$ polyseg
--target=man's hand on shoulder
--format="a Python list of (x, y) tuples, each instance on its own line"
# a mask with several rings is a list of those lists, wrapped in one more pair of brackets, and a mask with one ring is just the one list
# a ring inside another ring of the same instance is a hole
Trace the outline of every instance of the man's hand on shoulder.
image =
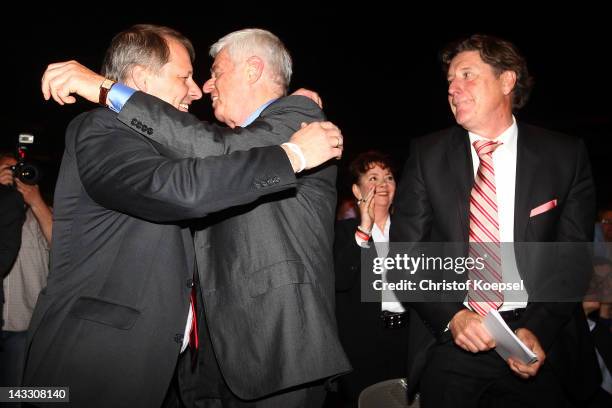
[(292, 95), (304, 96), (312, 100), (322, 109), (323, 109), (323, 103), (321, 98), (317, 92), (309, 90), (304, 88), (301, 88), (292, 93)]
[(76, 103), (76, 98), (71, 94), (76, 94), (94, 103), (98, 102), (100, 87), (105, 78), (77, 62), (72, 60), (50, 64), (45, 71), (42, 78), (41, 85), (42, 92), (46, 101), (52, 98), (61, 105)]
[(288, 143), (295, 144), (303, 156), (303, 158), (295, 151), (290, 148), (286, 144), (282, 146), (290, 160), (294, 171), (298, 172), (302, 170), (314, 168), (333, 158), (340, 159), (343, 149), (343, 138), (340, 130), (332, 122), (314, 122), (307, 125), (302, 122), (302, 128), (293, 134)]

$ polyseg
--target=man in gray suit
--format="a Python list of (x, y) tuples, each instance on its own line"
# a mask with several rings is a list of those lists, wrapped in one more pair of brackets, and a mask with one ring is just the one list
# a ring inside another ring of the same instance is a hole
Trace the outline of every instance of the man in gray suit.
[[(323, 383), (326, 378), (349, 371), (350, 366), (338, 339), (335, 319), (332, 248), (336, 193), (335, 189), (336, 167), (329, 165), (299, 176), (295, 190), (272, 195), (248, 205), (222, 212), (204, 220), (196, 232), (196, 248), (206, 326), (201, 330), (204, 346), (199, 350), (196, 381), (190, 386), (184, 381), (183, 395), (201, 407), (221, 403), (225, 406), (274, 407), (314, 407), (322, 405), (324, 397)], [(281, 143), (304, 122), (323, 119), (323, 113), (315, 103), (298, 95), (285, 97), (291, 74), (291, 59), (284, 46), (276, 36), (264, 30), (251, 29), (230, 33), (211, 47), (211, 54), (215, 59), (211, 79), (204, 85), (204, 91), (211, 94), (215, 117), (237, 131), (224, 139), (211, 140), (204, 137), (211, 127), (189, 115), (180, 115), (170, 107), (142, 93), (134, 93), (122, 108), (117, 118), (142, 134), (174, 149), (185, 157), (198, 157), (244, 149), (255, 137), (262, 144)], [(187, 364), (182, 373), (186, 377), (193, 368)], [(146, 125), (146, 130), (137, 127), (138, 121)], [(155, 130), (150, 136), (146, 131), (149, 127)], [(273, 130), (264, 136), (263, 130)], [(91, 82), (100, 83), (99, 77)]]
[[(55, 220), (48, 285), (40, 295), (29, 330), (29, 348), (23, 384), (30, 386), (69, 386), (71, 406), (104, 407), (159, 407), (166, 402), (171, 407), (176, 400), (166, 395), (180, 354), (193, 334), (190, 295), (193, 291), (195, 257), (191, 232), (177, 220), (201, 217), (233, 205), (246, 204), (265, 195), (296, 187), (294, 168), (309, 167), (339, 154), (340, 149), (334, 147), (342, 137), (331, 125), (312, 124), (291, 137), (305, 157), (294, 156), (290, 161), (284, 147), (272, 146), (203, 159), (180, 158), (176, 152), (134, 132), (117, 120), (117, 114), (105, 108), (85, 113), (74, 119), (67, 130), (66, 145), (55, 194)], [(133, 27), (115, 37), (105, 59), (106, 73), (134, 88), (148, 92), (162, 99), (178, 116), (202, 95), (191, 77), (193, 50), (190, 42), (176, 31), (163, 27), (142, 25)], [(205, 137), (212, 138), (235, 132), (230, 129), (211, 128)], [(258, 132), (276, 132), (275, 124), (271, 124)], [(49, 84), (43, 79), (43, 92), (49, 97)]]

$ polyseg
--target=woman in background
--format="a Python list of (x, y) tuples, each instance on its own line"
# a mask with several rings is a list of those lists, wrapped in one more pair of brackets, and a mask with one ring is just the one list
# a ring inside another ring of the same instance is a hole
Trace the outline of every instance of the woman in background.
[(334, 248), (336, 283), (336, 309), (340, 338), (355, 371), (338, 379), (339, 395), (344, 407), (356, 407), (359, 393), (368, 386), (384, 380), (404, 377), (406, 373), (406, 357), (408, 334), (407, 313), (402, 305), (393, 297), (384, 302), (361, 302), (361, 248), (374, 246), (378, 257), (386, 257), (388, 250), (390, 219), (390, 210), (396, 187), (393, 164), (388, 156), (376, 151), (368, 151), (357, 156), (350, 164), (350, 172), (353, 179), (352, 191), (358, 205), (358, 217), (337, 222)]

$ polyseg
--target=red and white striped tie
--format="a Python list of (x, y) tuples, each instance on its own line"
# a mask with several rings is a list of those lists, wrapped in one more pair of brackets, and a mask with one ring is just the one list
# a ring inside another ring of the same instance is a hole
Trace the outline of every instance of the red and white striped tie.
[[(479, 164), (470, 197), (470, 210), (469, 251), (472, 258), (478, 257), (483, 259), (484, 269), (472, 268), (469, 272), (469, 279), (473, 281), (480, 280), (484, 285), (502, 282), (502, 275), (500, 249), (500, 240), (495, 174), (493, 165), (492, 154), (502, 143), (485, 140), (477, 140), (473, 144), (479, 159)], [(484, 317), (492, 308), (496, 310), (503, 304), (503, 292), (481, 288), (477, 289), (472, 284), (468, 293), (468, 303), (472, 310)]]

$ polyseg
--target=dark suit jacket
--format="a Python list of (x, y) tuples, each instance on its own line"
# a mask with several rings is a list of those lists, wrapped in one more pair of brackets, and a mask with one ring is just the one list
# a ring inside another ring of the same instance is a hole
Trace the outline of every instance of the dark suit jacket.
[[(516, 190), (514, 222), (514, 242), (588, 242), (592, 240), (593, 223), (595, 211), (594, 188), (586, 150), (580, 140), (524, 124), (518, 124)], [(468, 134), (463, 128), (455, 127), (415, 140), (395, 199), (396, 209), (392, 220), (390, 236), (392, 242), (467, 242), (469, 225), (469, 198), (473, 180), (473, 172)], [(567, 302), (530, 302), (523, 318), (524, 326), (536, 335), (547, 353), (547, 363), (554, 367), (569, 390), (578, 398), (584, 398), (594, 390), (593, 386), (597, 381), (594, 370), (596, 362), (588, 336), (588, 328), (579, 303)], [(426, 363), (426, 350), (433, 340), (440, 337), (453, 315), (463, 307), (462, 303), (440, 302), (436, 303), (412, 303), (411, 307), (421, 318), (411, 320), (411, 341), (409, 353), (409, 379), (411, 393), (416, 390), (422, 369)], [(539, 271), (552, 278), (580, 274), (591, 265), (578, 265), (569, 258), (558, 264), (566, 271)], [(535, 265), (519, 251), (515, 251), (520, 275), (528, 281)], [(530, 218), (530, 210), (553, 199), (558, 199), (558, 206), (552, 210)], [(536, 287), (526, 286), (530, 296)]]
[[(196, 232), (196, 252), (206, 319), (215, 354), (223, 376), (230, 389), (241, 399), (254, 399), (284, 389), (348, 371), (350, 366), (338, 339), (334, 308), (334, 284), (332, 251), (336, 193), (335, 187), (336, 167), (327, 165), (305, 173), (298, 178), (295, 190), (268, 196), (251, 204), (220, 213), (207, 220), (206, 227)], [(181, 115), (167, 105), (143, 94), (135, 94), (122, 109), (120, 119), (131, 126), (134, 119), (157, 129), (150, 137), (175, 148), (186, 156), (204, 156), (244, 149), (254, 145), (279, 144), (286, 141), (300, 127), (300, 123), (323, 119), (323, 114), (316, 104), (304, 97), (292, 96), (280, 99), (268, 106), (254, 123), (225, 138), (207, 138), (208, 131), (219, 127), (203, 123), (189, 115)]]
[[(351, 360), (361, 357), (365, 350), (370, 350), (369, 354), (375, 354), (377, 345), (376, 341), (378, 332), (374, 329), (381, 326), (381, 305), (377, 302), (361, 302), (361, 274), (362, 248), (358, 246), (355, 240), (355, 232), (359, 223), (359, 219), (353, 218), (337, 222), (335, 228), (334, 257), (336, 284), (336, 307), (339, 329), (342, 341)], [(375, 253), (374, 243), (370, 240), (371, 246), (370, 250)]]
[(612, 332), (610, 331), (609, 322), (607, 326), (598, 316), (593, 316), (593, 320), (597, 323), (591, 332), (595, 346), (597, 350), (601, 356), (606, 367), (612, 373)]
[[(79, 116), (71, 122), (66, 135), (66, 146), (55, 193), (54, 228), (50, 270), (47, 287), (41, 292), (29, 329), (27, 362), (24, 379), (27, 386), (69, 386), (71, 405), (87, 407), (159, 407), (173, 375), (184, 334), (195, 262), (193, 243), (189, 229), (177, 225), (177, 220), (199, 217), (232, 205), (247, 203), (265, 194), (295, 186), (295, 176), (284, 152), (277, 146), (236, 153), (216, 158), (179, 160), (166, 148), (134, 132), (115, 119), (118, 115), (106, 109), (98, 109)], [(270, 177), (277, 181), (264, 186), (260, 181)]]
[(21, 232), (25, 216), (25, 209), (22, 195), (14, 188), (8, 186), (0, 185), (0, 280), (4, 279), (10, 270), (18, 254), (21, 244)]
[[(3, 280), (9, 272), (19, 252), (21, 241), (22, 228), (25, 217), (24, 203), (22, 195), (15, 189), (11, 187), (0, 185), (0, 309), (1, 311), (4, 303)], [(3, 321), (0, 315), (0, 334), (2, 330)]]
[[(362, 248), (358, 246), (355, 240), (355, 232), (360, 222), (357, 218), (337, 221), (335, 229), (334, 256), (336, 283), (336, 312), (340, 337), (350, 361), (354, 368), (353, 372), (338, 379), (340, 392), (342, 396), (356, 403), (360, 392), (368, 386), (387, 379), (404, 377), (406, 369), (406, 344), (409, 339), (409, 332), (406, 328), (391, 330), (383, 328), (381, 320), (381, 303), (362, 301)], [(363, 260), (377, 256), (373, 242), (370, 238), (370, 253)]]

